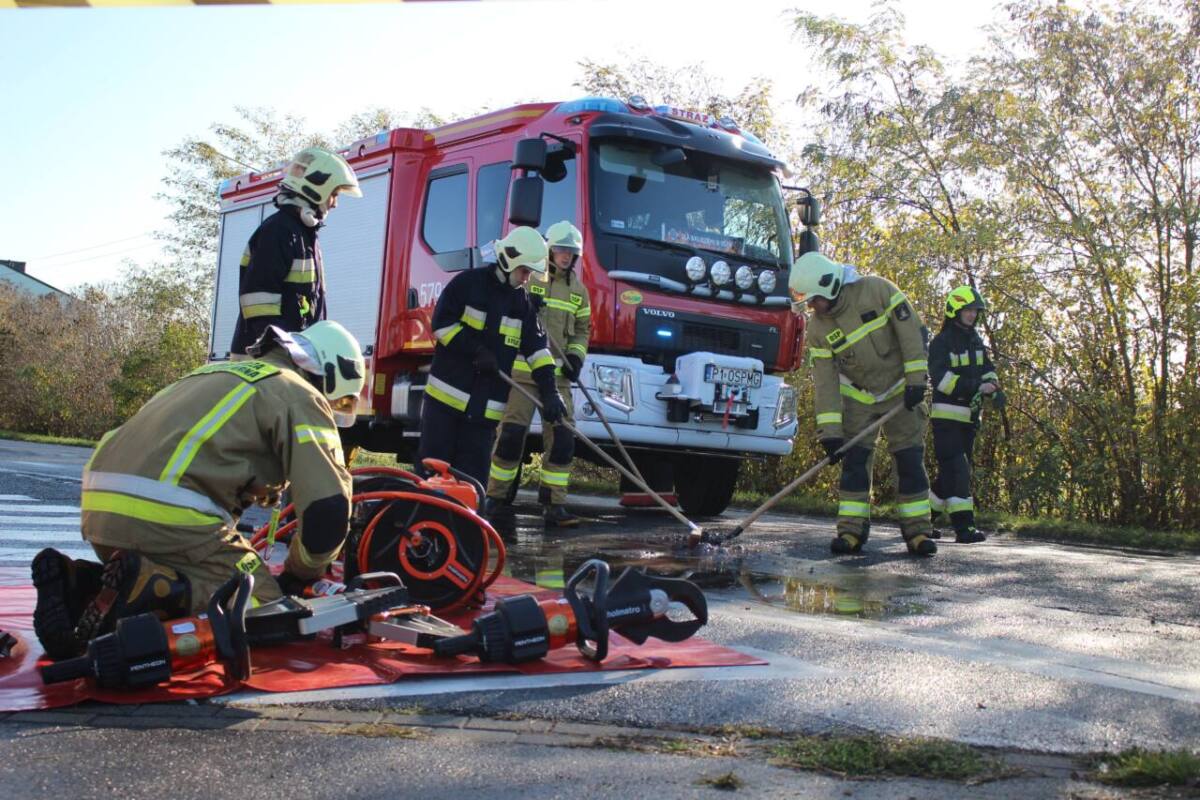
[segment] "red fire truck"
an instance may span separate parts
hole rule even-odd
[[[407,459],[416,449],[420,403],[434,345],[430,321],[439,294],[455,272],[487,264],[491,243],[516,223],[544,228],[562,219],[573,221],[585,236],[581,273],[591,293],[592,333],[584,377],[622,441],[656,489],[669,490],[672,479],[686,513],[717,514],[728,504],[742,459],[790,452],[796,428],[796,392],[775,374],[797,367],[803,344],[802,322],[790,313],[786,276],[795,255],[778,159],[732,120],[644,102],[591,97],[566,102],[521,105],[430,130],[399,128],[354,143],[341,151],[357,171],[364,197],[341,203],[321,233],[330,314],[361,340],[372,372],[351,441]],[[221,232],[210,358],[226,359],[238,309],[238,261],[250,234],[271,213],[280,170],[227,179],[220,187]],[[801,189],[796,206],[806,228],[798,237],[801,250],[816,248],[817,201]],[[601,444],[610,441],[594,409],[576,389],[576,421],[581,431]]]

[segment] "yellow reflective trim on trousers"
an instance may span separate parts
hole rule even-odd
[[[899,504],[896,508],[898,516],[902,518],[909,518],[925,516],[929,516],[931,511],[931,506],[928,499]]]
[[[529,362],[531,370],[535,370],[547,366],[555,366],[555,362],[548,349],[537,350],[531,357],[525,359]]]
[[[427,384],[425,390],[425,394],[461,412],[465,412],[467,406],[467,402],[454,397],[435,386]]]
[[[323,444],[333,449],[340,448],[341,442],[340,436],[336,429],[309,425],[296,425],[294,429],[298,443],[306,443]]]
[[[808,347],[811,358],[833,358],[833,351],[829,349],[813,347]]]
[[[945,505],[945,509],[950,513],[974,510],[973,498],[964,498],[952,497],[947,499]]]
[[[250,319],[267,316],[282,316],[281,304],[276,303],[274,304],[260,304],[248,306],[243,306],[241,309],[243,319]]]
[[[577,353],[581,358],[586,358],[587,353],[587,349],[586,345],[578,343],[572,343],[567,346],[567,351]]]
[[[485,418],[498,421],[502,420],[504,412],[504,410],[502,409],[489,408],[485,408]]]
[[[937,496],[936,494],[931,491],[929,499],[931,511],[936,511],[941,512],[946,510],[946,501]]]
[[[816,414],[816,425],[841,424],[843,420],[843,416],[841,412],[828,412],[824,413]]]
[[[513,369],[516,372],[530,373],[531,369],[528,363],[524,359],[519,357],[515,362],[514,360]]]
[[[870,504],[857,501],[839,501],[838,516],[849,517],[870,518]]]
[[[885,309],[882,315],[860,326],[845,336],[845,338],[832,348],[833,353],[839,353],[861,340],[871,333],[885,326],[892,311],[906,300],[902,292],[896,292],[892,297],[890,303]]]
[[[544,485],[566,488],[569,484],[569,472],[555,472],[549,471],[543,468],[541,472],[541,483]]]
[[[927,360],[914,360],[912,361],[907,361],[904,365],[906,373],[927,371],[928,365]]]
[[[518,468],[506,469],[492,461],[489,472],[489,476],[497,481],[506,482],[510,482],[517,477]]]
[[[966,406],[962,406],[946,403],[933,403],[929,415],[931,419],[940,419],[970,423],[972,420],[971,409]]]
[[[202,445],[216,433],[257,391],[253,386],[245,383],[241,383],[229,392],[202,418],[185,435],[175,449],[159,477],[160,481],[177,484]]]
[[[81,510],[89,512],[100,512],[114,514],[166,526],[198,526],[223,525],[224,521],[220,517],[206,514],[193,510],[110,492],[83,491],[81,502]]]

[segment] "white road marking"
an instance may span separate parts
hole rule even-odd
[[[12,495],[0,494],[0,501],[27,501],[31,502],[35,500],[35,498],[25,495]]]
[[[0,503],[0,514],[18,512],[42,514],[55,514],[70,513],[77,514],[81,511],[78,505],[72,505],[40,504],[36,503],[30,504],[12,504]]]
[[[0,515],[0,534],[6,529],[2,526],[10,525],[60,527],[72,527],[79,529],[81,522],[80,516],[61,516],[41,517],[29,515]]]
[[[0,548],[0,563],[13,564],[30,564],[36,554],[40,552],[41,548]],[[81,543],[81,548],[57,548],[66,556],[76,559],[84,559],[94,561],[98,560],[96,553],[91,547]]]
[[[82,543],[83,541],[80,531],[76,528],[12,529],[0,528],[0,542],[67,542]]]
[[[241,706],[294,704],[417,696],[482,691],[526,690],[570,686],[609,686],[637,682],[684,682],[705,681],[811,679],[831,677],[837,674],[834,670],[780,654],[739,645],[736,649],[749,655],[769,661],[767,665],[575,672],[539,675],[491,674],[465,674],[457,677],[409,678],[387,684],[282,693],[264,693],[248,691],[212,698],[212,702]]]

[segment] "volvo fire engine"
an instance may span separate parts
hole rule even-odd
[[[364,197],[340,204],[321,232],[329,317],[343,323],[363,344],[371,376],[349,441],[408,460],[415,452],[423,391],[435,347],[431,319],[440,292],[457,271],[485,266],[491,243],[519,223],[544,229],[560,220],[571,220],[584,234],[581,274],[591,294],[592,332],[583,377],[619,437],[652,484],[672,476],[683,510],[696,515],[721,513],[730,501],[742,459],[790,453],[796,429],[796,393],[778,374],[796,368],[803,348],[803,322],[791,313],[786,279],[796,253],[781,178],[785,166],[758,139],[730,119],[644,102],[592,97],[557,103],[524,104],[432,129],[397,128],[340,149],[356,171]],[[220,244],[209,358],[227,360],[237,313],[240,256],[253,230],[271,213],[282,166],[229,179],[220,185]],[[819,203],[800,189],[798,252],[815,248]],[[576,425],[598,444],[611,443],[595,408],[575,389]],[[536,421],[530,437],[535,447],[541,430]]]

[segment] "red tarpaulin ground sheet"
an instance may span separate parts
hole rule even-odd
[[[389,683],[411,676],[446,676],[492,672],[538,674],[586,671],[758,665],[766,662],[695,637],[682,643],[671,644],[652,639],[638,647],[614,633],[608,658],[600,666],[583,658],[573,646],[553,651],[543,660],[517,666],[481,664],[470,658],[442,659],[392,643],[360,644],[341,650],[334,649],[326,638],[254,650],[252,676],[243,684],[226,678],[224,668],[218,665],[173,677],[168,683],[140,691],[106,691],[83,679],[49,686],[43,684],[36,666],[43,653],[31,629],[36,590],[30,585],[13,585],[15,575],[0,569],[0,629],[14,634],[19,641],[9,658],[0,658],[0,712],[50,708],[92,700],[114,703],[141,703],[204,698],[247,688],[268,692],[284,692]],[[526,593],[552,598],[555,593],[509,577],[501,577],[489,592],[489,598]],[[447,616],[450,621],[469,627],[469,622],[479,611]]]

